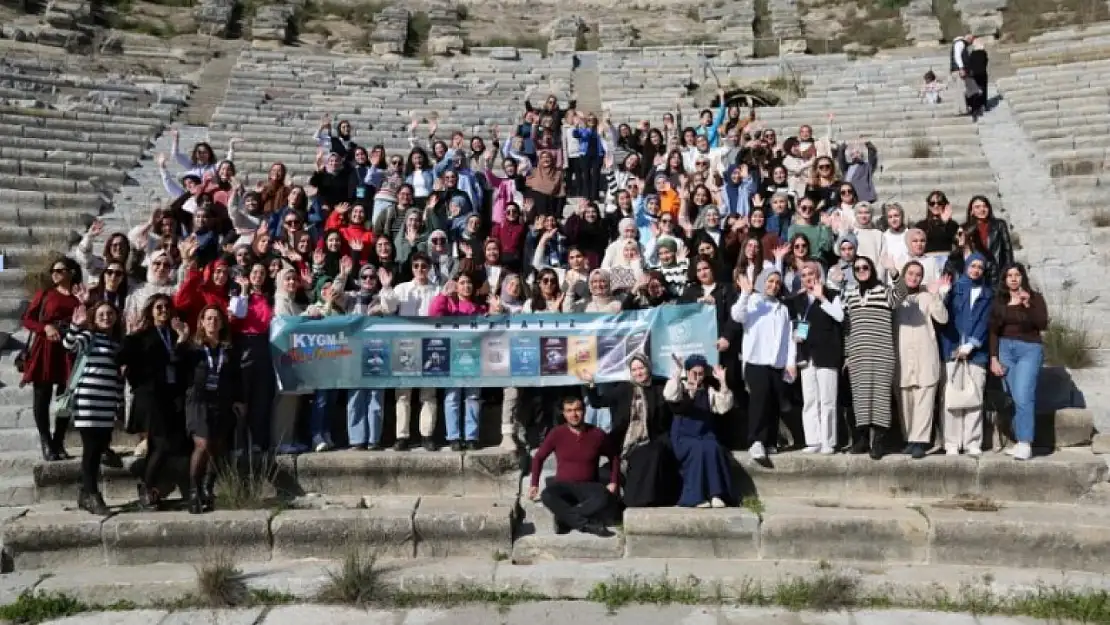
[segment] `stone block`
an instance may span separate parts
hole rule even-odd
[[[82,512],[76,513],[61,513],[25,515],[4,524],[2,530],[2,543],[5,556],[13,561],[16,570],[61,567],[79,565],[103,566],[106,561],[101,535],[101,526],[103,519]]]
[[[493,557],[508,556],[512,548],[513,521],[515,516],[515,500],[502,500],[489,498],[426,496],[419,499],[414,519],[417,557]]]
[[[893,506],[870,506],[820,502],[796,502],[775,499],[766,501],[759,535],[760,557],[769,560],[844,560],[866,562],[924,563],[927,559],[928,539],[928,524],[924,516],[915,510]]]
[[[524,469],[519,455],[494,448],[489,448],[468,453],[463,454],[463,469],[462,494],[469,495],[516,498],[519,494],[519,477]]]
[[[195,625],[199,624],[224,625],[254,625],[260,622],[264,608],[249,608],[247,609],[194,610],[176,611],[168,615],[164,620],[160,621],[158,625]]]
[[[1073,503],[1089,491],[1096,484],[1106,481],[1110,472],[1104,459],[1092,454],[1085,448],[1058,451],[1050,456],[1036,458],[1030,462],[1016,462],[1009,457],[991,454],[985,455],[978,461],[978,477],[975,492],[999,501],[1015,501]]]
[[[272,512],[265,510],[220,510],[204,515],[192,515],[185,512],[169,512],[122,514],[104,520],[102,534],[108,565],[131,565],[155,563],[201,563],[211,560],[218,555],[227,555],[234,561],[265,561],[270,559],[270,536],[269,525]]]
[[[1061,408],[1045,413],[1039,413],[1036,418],[1034,446],[1038,448],[1045,448],[1050,449],[1081,446],[1091,443],[1095,431],[1093,411],[1083,408]]]
[[[282,512],[271,521],[274,557],[296,558],[303,557],[342,559],[352,551],[362,549],[381,557],[413,558],[415,554],[413,519],[417,499],[413,497],[399,497],[368,509],[342,510],[299,510]]]
[[[452,453],[395,452],[389,451],[373,454],[354,451],[341,451],[333,453],[300,455],[296,459],[296,472],[298,485],[305,492],[320,492],[332,495],[364,495],[370,493],[389,495],[439,494],[452,495],[462,492],[462,455]]]
[[[1092,439],[1092,452],[1096,454],[1110,454],[1110,433],[1103,433],[1101,432],[1094,435]]]
[[[1110,520],[1101,506],[1079,506],[1016,504],[1004,504],[996,511],[971,511],[930,506],[925,510],[931,527],[930,561],[935,563],[1017,567],[1110,573]]]
[[[666,508],[633,508],[624,512],[625,558],[662,558],[671,557],[694,558],[727,558],[731,559],[754,558],[758,552],[759,518],[751,512],[742,508],[708,509]]]

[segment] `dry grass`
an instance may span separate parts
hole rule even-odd
[[[961,494],[946,500],[936,503],[935,506],[940,508],[959,509],[971,512],[997,512],[1001,510],[1001,506],[993,500],[985,496],[970,494]]]
[[[933,147],[932,143],[922,136],[918,136],[913,138],[911,145],[910,152],[911,157],[915,159],[926,159],[931,157]]]
[[[1099,208],[1091,215],[1090,222],[1093,227],[1100,228],[1110,227],[1110,210],[1103,208]]]
[[[1097,364],[1096,353],[1101,346],[1090,326],[1090,320],[1082,305],[1075,303],[1069,295],[1062,293],[1054,296],[1046,293],[1045,297],[1049,304],[1049,326],[1043,334],[1044,362],[1049,366],[1061,366],[1071,369],[1089,368]]]
[[[1007,42],[1026,42],[1031,37],[1048,30],[1070,26],[1086,25],[1110,19],[1110,11],[1103,0],[1011,0],[1003,12],[1002,39]]]
[[[346,556],[342,565],[338,570],[328,572],[329,579],[319,593],[319,600],[326,603],[366,606],[373,602],[385,599],[389,593],[382,580],[381,572],[378,568],[376,555],[360,551],[353,551]]]
[[[206,553],[204,562],[196,568],[197,582],[197,596],[206,605],[213,608],[221,608],[245,605],[251,601],[251,594],[242,578],[242,573],[234,563],[232,556],[224,550],[211,550]]]
[[[954,0],[932,0],[932,10],[938,21],[942,32],[942,37],[945,42],[949,42],[960,36],[967,34],[969,31],[968,27],[962,22],[962,18],[960,13],[956,7]]]

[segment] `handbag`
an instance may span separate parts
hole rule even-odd
[[[51,409],[55,417],[59,419],[72,419],[76,390],[80,379],[86,367],[88,349],[84,348],[76,355],[66,387],[63,393],[55,397],[51,404]]]
[[[945,408],[955,410],[964,410],[980,408],[983,403],[983,392],[972,376],[969,364],[964,360],[959,360],[953,368],[945,387]]]
[[[14,366],[19,373],[24,373],[36,333],[31,333],[27,341],[14,360]],[[43,293],[39,300],[38,322],[42,325],[44,318],[45,300],[45,293]]]

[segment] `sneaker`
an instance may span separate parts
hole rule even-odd
[[[817,445],[813,445],[811,446],[807,446],[802,449],[801,452],[807,454],[814,454],[819,452],[821,448]]]
[[[369,445],[366,444],[353,444],[349,446],[349,450],[356,451],[365,451]]]
[[[326,441],[321,441],[315,444],[314,450],[317,452],[327,452],[330,448]]]
[[[712,497],[710,503],[712,508],[725,508],[726,506],[724,501],[718,497]]]
[[[462,452],[463,448],[462,442],[458,441],[459,440],[455,440],[449,442],[449,447],[452,452]]]
[[[953,449],[946,449],[945,454],[947,456],[959,456],[960,454],[959,450]]]
[[[710,501],[705,501],[696,505],[695,507],[699,509],[708,509],[712,507],[712,505]]]
[[[756,442],[752,443],[748,451],[750,457],[754,460],[761,460],[766,458],[766,453],[763,444],[757,440]]]
[[[398,438],[393,446],[393,450],[401,452],[409,451],[409,440],[406,438]]]
[[[136,458],[142,458],[146,456],[148,451],[148,444],[146,439],[142,439],[136,446],[133,451],[133,456]]]
[[[365,450],[370,451],[382,451],[383,447],[378,443],[372,443],[365,446]]]
[[[1033,455],[1030,443],[1026,442],[1017,442],[1013,448],[1013,458],[1016,460],[1030,460]]]
[[[424,449],[429,452],[435,452],[439,450],[438,446],[435,441],[432,437],[423,437],[422,444]]]
[[[926,457],[927,453],[926,449],[925,444],[919,443],[914,445],[914,448],[911,453],[912,458],[917,459],[922,459]]]
[[[1014,444],[1004,449],[1003,452],[1006,455],[1011,456],[1015,456],[1016,444]]]
[[[822,455],[832,455],[836,453],[836,450],[832,447],[821,447],[819,453]]]
[[[981,448],[977,447],[969,447],[965,453],[969,456],[974,457],[978,457],[982,455]]]

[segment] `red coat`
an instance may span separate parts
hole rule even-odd
[[[189,269],[173,298],[174,305],[182,319],[187,323],[192,330],[196,329],[200,313],[207,305],[218,305],[226,313],[228,309],[230,299],[226,287],[219,287],[211,282],[211,269],[215,266],[214,262],[203,272],[195,268]]]
[[[349,254],[351,242],[357,240],[362,241],[362,249],[357,260],[362,263],[369,261],[371,252],[374,248],[374,232],[359,224],[345,224],[343,219],[344,215],[337,211],[332,211],[325,223],[325,233],[330,230],[337,230],[343,238],[345,243],[343,254]],[[319,237],[317,248],[323,248],[326,235]]]
[[[47,383],[63,385],[67,383],[73,358],[71,353],[64,349],[61,340],[53,341],[46,340],[43,328],[50,323],[63,335],[66,327],[70,323],[74,311],[79,304],[79,300],[71,295],[64,295],[55,289],[51,289],[37,292],[22,317],[22,325],[32,332],[32,343],[21,382],[25,384],[30,383]]]

